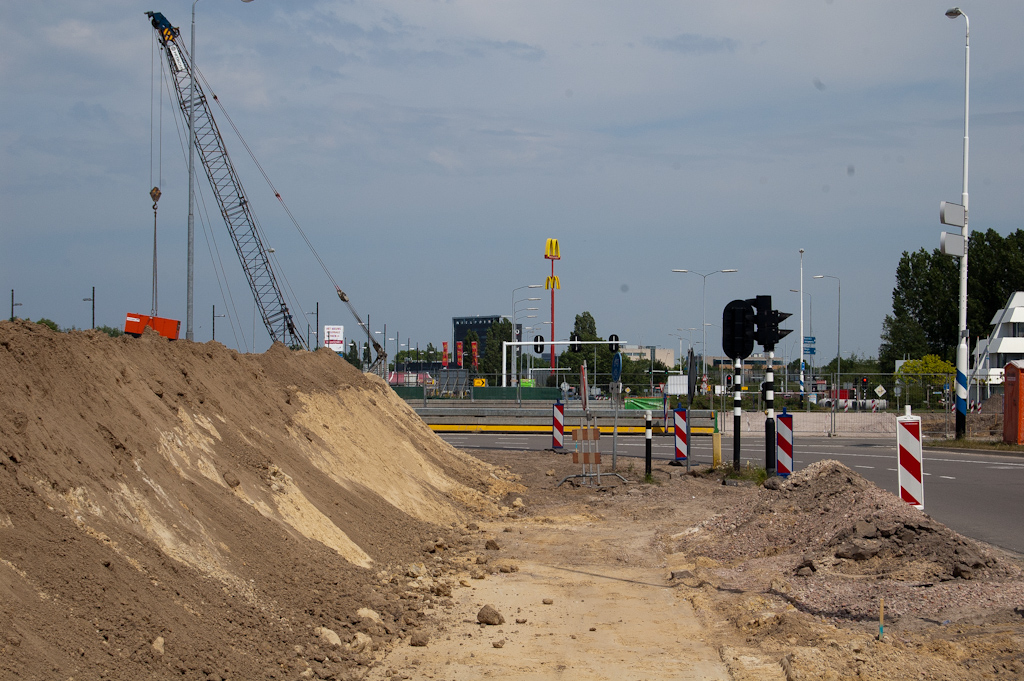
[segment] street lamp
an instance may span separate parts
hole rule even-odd
[[[215,326],[217,318],[223,318],[227,316],[226,314],[217,315],[215,309],[215,303],[212,307],[212,340],[216,341],[215,340]],[[308,345],[308,339],[307,342]]]
[[[805,365],[804,354],[803,295],[803,260],[804,248],[799,248],[800,260],[800,284],[798,293],[800,293],[800,335],[799,339],[800,355],[800,376],[799,374],[801,402],[805,401]],[[809,412],[809,401],[806,408]]]
[[[703,281],[702,292],[702,332],[703,336],[702,345],[702,383],[707,381],[706,340],[706,281],[707,277],[717,273],[735,273],[738,269],[724,269],[707,273],[701,273],[684,269],[673,269],[672,271],[678,273],[691,273],[702,277]]]
[[[187,294],[186,325],[186,340],[193,341],[194,240],[194,183],[195,171],[194,167],[195,123],[194,111],[195,93],[195,10],[198,0],[194,0],[192,4],[191,23],[189,79],[189,129],[188,190],[187,254]],[[247,3],[253,0],[241,0]]]
[[[957,375],[956,386],[956,414],[955,435],[958,440],[965,437],[966,427],[967,379],[968,363],[967,298],[968,252],[969,231],[968,222],[968,192],[969,120],[969,18],[957,6],[946,11],[945,15],[953,20],[962,15],[966,23],[965,52],[965,87],[962,192],[962,200],[964,215],[962,230],[963,244],[963,254],[960,259],[959,316],[959,337],[956,362]]]
[[[835,402],[838,402],[842,384],[841,379],[841,281],[839,277],[831,275],[815,275],[813,279],[831,278],[837,280],[838,292],[837,321],[837,381]]]
[[[10,321],[13,322],[15,318],[14,313],[14,308],[18,306],[22,306],[22,303],[15,303],[15,293],[14,289],[11,289],[11,312]]]
[[[83,302],[91,302],[92,311],[91,328],[95,329],[95,287],[92,287],[92,293],[91,297],[83,298]]]
[[[515,295],[518,290],[543,288],[543,285],[537,284],[533,285],[526,285],[514,288],[512,294],[512,306],[513,310],[512,329],[512,336],[511,341],[516,342],[515,333],[515,320],[514,322],[516,300],[515,299]],[[502,369],[502,387],[506,387],[506,381],[505,366]],[[529,300],[539,300],[539,298],[534,299],[526,299]],[[515,356],[513,352],[513,357]]]

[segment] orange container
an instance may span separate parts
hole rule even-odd
[[[147,326],[157,331],[162,336],[169,339],[174,340],[178,339],[180,330],[180,321],[172,319],[158,317],[135,313],[127,313],[124,332],[139,337]]]
[[[1024,379],[1024,361],[1016,360],[1005,365],[1004,372],[1004,396],[1003,400],[1004,412],[1003,440],[1007,443],[1016,444],[1024,444]]]

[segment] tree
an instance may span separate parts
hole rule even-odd
[[[513,331],[511,321],[501,318],[493,323],[487,332],[484,355],[480,362],[480,372],[487,375],[500,375],[502,371],[502,341],[511,341]],[[508,353],[505,357],[511,357]]]
[[[123,331],[121,329],[104,325],[96,327],[97,330],[107,334],[108,336],[116,338],[123,335]]]
[[[959,259],[943,255],[938,249],[928,252],[923,248],[913,253],[904,252],[897,268],[891,313],[884,322],[879,357],[883,370],[892,370],[895,360],[905,357],[919,358],[927,352],[949,361],[954,360],[959,328]],[[1024,231],[1017,230],[1005,238],[990,228],[985,232],[974,232],[969,241],[968,300],[968,330],[973,342],[980,338],[987,338],[991,330],[991,319],[1013,292],[1024,289]]]
[[[357,368],[361,370],[362,368],[362,363],[360,362],[358,348],[355,341],[350,341],[349,350],[344,356],[343,354],[344,359]]]
[[[61,332],[60,327],[53,321],[47,318],[40,318],[36,323],[46,326],[52,330],[57,332]]]

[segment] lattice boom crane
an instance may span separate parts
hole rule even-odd
[[[189,115],[191,91],[195,136],[195,147],[214,192],[221,213],[259,309],[265,326],[272,339],[290,346],[307,346],[306,341],[297,331],[258,231],[247,198],[230,159],[206,97],[198,79],[193,79],[187,51],[178,40],[180,32],[159,12],[147,12],[165,54],[180,107],[186,119]]]

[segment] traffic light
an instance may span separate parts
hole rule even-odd
[[[534,339],[534,349],[535,353],[542,354],[544,348],[543,344],[544,340],[543,336],[537,334]]]
[[[570,351],[576,353],[581,352],[582,348],[582,344],[580,342],[580,337],[575,333],[570,336]]]
[[[726,355],[733,359],[744,359],[752,353],[754,344],[755,328],[754,308],[750,301],[742,300],[733,300],[726,307],[723,314],[723,330],[722,345]]]
[[[767,351],[772,351],[780,339],[791,333],[791,330],[779,330],[779,324],[790,316],[790,313],[784,313],[771,309],[771,296],[758,295],[753,302],[756,308],[756,328],[755,337],[757,342]]]
[[[868,378],[866,377],[862,377],[861,380],[862,387],[867,388],[868,384]]]
[[[609,337],[609,350],[614,353],[619,351],[619,337],[615,334],[611,334]]]
[[[756,309],[755,320],[756,331],[755,332],[755,341],[767,350],[774,347],[774,342],[771,335],[770,314],[771,316],[771,296],[765,295],[757,295],[753,302]]]
[[[731,374],[727,374],[726,377],[726,383],[727,389],[731,390],[733,381],[733,375]]]

